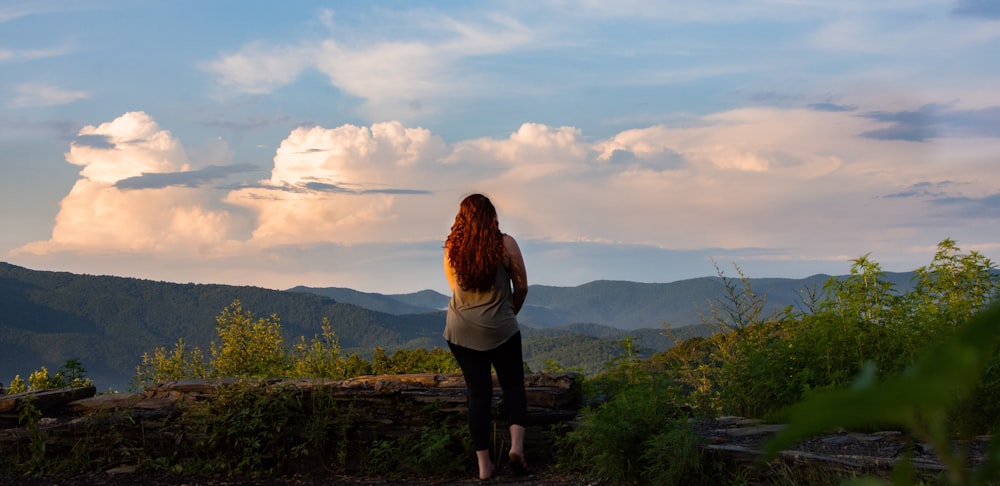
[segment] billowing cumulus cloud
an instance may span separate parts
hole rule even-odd
[[[397,122],[375,124],[369,128],[347,125],[331,129],[317,127],[296,129],[282,142],[275,157],[270,179],[261,181],[260,186],[231,192],[225,201],[251,209],[257,215],[259,223],[252,235],[257,243],[269,245],[327,241],[352,244],[380,241],[394,238],[424,240],[437,236],[439,230],[423,223],[428,219],[411,208],[424,207],[429,194],[441,186],[431,183],[437,162],[444,152],[444,143],[425,129],[408,128]],[[424,199],[411,202],[413,197]]]
[[[83,167],[80,174],[87,181],[112,184],[125,178],[138,176],[144,173],[167,172],[189,169],[189,163],[181,145],[168,131],[161,130],[152,118],[141,112],[129,112],[112,121],[96,126],[87,126],[80,130],[78,137],[79,143],[72,144],[66,159],[69,163]]]
[[[393,234],[402,239],[425,239],[435,237],[440,231],[423,224],[426,218],[419,214],[410,214],[409,208],[418,206],[400,198],[424,197],[441,187],[434,180],[435,165],[444,153],[444,143],[425,129],[408,128],[397,122],[375,124],[370,127],[347,125],[331,129],[321,127],[301,128],[292,131],[278,148],[270,178],[250,187],[230,192],[225,199],[227,203],[250,209],[257,216],[258,224],[253,233],[254,243],[269,246],[283,244],[320,242],[361,243],[391,239]]]
[[[754,262],[768,262],[767,275],[792,276],[808,271],[844,272],[850,259],[870,252],[890,270],[909,270],[927,262],[937,242],[951,236],[966,249],[1000,248],[999,193],[1000,113],[996,2],[980,0],[760,1],[543,0],[531,2],[297,2],[292,9],[244,8],[238,14],[216,2],[199,9],[199,22],[219,29],[191,29],[175,2],[157,2],[141,9],[23,0],[0,6],[5,38],[0,48],[0,159],[6,208],[1,244],[12,262],[33,268],[265,286],[338,285],[379,290],[441,288],[440,250],[462,196],[483,191],[497,203],[503,229],[519,237],[529,263],[530,282],[573,285],[597,278],[662,281],[714,273],[707,256],[734,257],[755,277]]]
[[[245,164],[196,166],[178,140],[145,113],[127,113],[107,123],[81,129],[65,159],[81,167],[80,178],[62,202],[50,240],[22,246],[21,255],[42,255],[60,252],[126,252],[188,263],[192,258],[211,259],[229,272],[232,260],[262,270],[305,265],[295,255],[349,255],[350,262],[313,262],[302,271],[358,279],[364,267],[381,268],[410,251],[433,263],[460,199],[470,192],[486,192],[497,204],[504,229],[517,235],[550,265],[572,265],[566,249],[615,244],[642,254],[672,252],[742,252],[745,258],[773,261],[785,259],[842,260],[886,247],[920,246],[921,250],[950,235],[961,240],[964,217],[982,224],[995,208],[1000,177],[981,168],[992,145],[977,139],[986,152],[967,150],[967,156],[943,160],[912,141],[870,136],[899,122],[899,116],[873,116],[869,110],[748,108],[719,112],[682,126],[656,125],[623,131],[604,139],[590,139],[578,128],[525,123],[505,137],[446,142],[427,129],[392,122],[293,129],[280,143],[267,178],[248,179],[264,169]],[[928,219],[944,232],[928,236]],[[238,176],[246,179],[221,186],[217,181]]]
[[[169,132],[161,129],[151,117],[142,112],[132,112],[97,126],[87,126],[81,129],[65,158],[68,162],[82,167],[80,177],[61,203],[50,240],[26,245],[17,252],[43,254],[61,252],[104,252],[115,251],[160,254],[183,253],[194,249],[196,254],[214,251],[225,244],[234,225],[234,216],[230,212],[212,209],[211,195],[192,187],[167,187],[151,190],[128,190],[118,187],[119,183],[152,174],[180,173],[189,170],[190,164],[182,146]]]

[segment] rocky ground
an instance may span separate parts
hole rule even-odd
[[[487,482],[480,482],[471,471],[467,478],[443,477],[388,478],[333,475],[309,477],[190,477],[137,472],[126,470],[94,473],[71,477],[24,478],[0,478],[0,485],[53,486],[121,486],[130,485],[153,486],[260,486],[267,485],[290,486],[325,485],[446,485],[483,484],[561,486],[602,486],[608,483],[583,476],[558,472],[546,464],[534,466],[532,475],[525,477],[515,476],[509,471]],[[915,467],[931,475],[943,470],[929,447],[897,431],[862,433],[842,431],[812,438],[801,443],[783,454],[783,460],[815,468],[819,467],[843,475],[886,474],[906,452],[911,455]],[[733,417],[696,422],[695,430],[704,440],[705,451],[736,467],[753,467],[759,457],[760,446],[783,426],[776,424],[763,424],[756,421]],[[969,462],[973,467],[985,458],[990,437],[982,436],[964,444],[969,450]]]

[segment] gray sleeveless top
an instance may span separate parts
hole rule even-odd
[[[485,292],[466,291],[457,284],[448,307],[445,329],[443,335],[448,342],[474,350],[483,351],[494,349],[504,343],[520,330],[514,311],[510,276],[501,262],[498,266],[494,283],[491,289]]]

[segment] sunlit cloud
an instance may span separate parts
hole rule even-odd
[[[434,165],[445,151],[444,143],[425,129],[408,128],[397,122],[363,127],[348,125],[330,129],[320,127],[300,128],[292,131],[278,148],[270,178],[260,181],[254,186],[231,191],[226,197],[226,203],[246,208],[256,215],[258,224],[253,233],[253,244],[269,246],[297,243],[333,242],[354,244],[395,238],[410,239],[427,239],[435,236],[437,231],[424,223],[427,217],[411,213],[415,206],[404,198],[431,196],[440,181],[434,182]]]
[[[226,245],[234,233],[240,231],[239,215],[227,211],[211,209],[215,203],[211,193],[187,185],[162,184],[157,189],[124,190],[117,185],[123,181],[137,181],[132,185],[154,173],[169,175],[189,171],[190,164],[182,146],[169,132],[161,129],[151,117],[142,112],[130,112],[102,125],[83,127],[66,156],[67,162],[81,167],[80,178],[61,202],[50,240],[32,243],[17,249],[15,253],[35,254],[109,252],[168,254],[191,252],[198,254],[211,253]]]
[[[24,255],[121,252],[178,258],[185,250],[216,261],[251,255],[288,255],[295,252],[358,248],[419,246],[424,252],[437,247],[447,233],[458,201],[469,192],[484,192],[496,201],[504,229],[541,248],[579,244],[645,248],[651,251],[727,255],[760,262],[829,261],[919,239],[962,235],[928,235],[927,220],[948,222],[945,231],[981,223],[995,213],[1000,176],[981,173],[979,152],[945,161],[926,152],[936,139],[920,142],[869,135],[901,122],[902,117],[839,104],[800,108],[759,107],[720,111],[681,126],[655,125],[622,131],[608,138],[592,139],[577,127],[525,123],[505,137],[463,140],[448,144],[429,130],[393,122],[332,127],[305,126],[292,130],[280,143],[269,169],[244,163],[196,165],[178,139],[143,112],[127,113],[107,123],[82,128],[72,142],[65,160],[81,167],[79,180],[62,201],[50,239],[25,245],[14,253]],[[983,112],[941,109],[950,121],[984,116]],[[270,171],[266,177],[247,180],[259,171]]]

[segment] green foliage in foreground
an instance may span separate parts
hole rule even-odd
[[[650,360],[685,386],[691,404],[708,414],[717,413],[750,417],[779,419],[781,410],[818,391],[847,387],[866,366],[874,366],[882,378],[900,374],[929,346],[949,338],[961,324],[994,300],[1000,291],[1000,280],[990,260],[975,252],[963,254],[952,240],[943,240],[931,264],[918,270],[919,279],[909,291],[898,294],[875,262],[864,256],[855,260],[849,277],[829,280],[822,292],[804,292],[804,312],[790,309],[773,316],[760,314],[762,296],[754,294],[745,276],[742,290],[733,280],[726,280],[729,297],[712,317],[719,332],[709,338],[682,344]],[[970,408],[964,417],[972,426],[988,432],[1000,421],[1000,406],[993,397],[1000,396],[1000,361],[994,355],[994,364],[970,399]]]
[[[321,335],[314,335],[308,342],[303,335],[292,347],[285,346],[279,316],[259,317],[244,308],[237,299],[216,318],[218,341],[211,341],[211,358],[206,361],[200,347],[190,347],[180,338],[171,351],[161,347],[143,355],[134,380],[135,387],[142,388],[162,381],[213,377],[273,378],[323,378],[342,379],[367,374],[388,374],[433,372],[437,373],[454,372],[460,370],[450,352],[441,348],[409,350],[400,349],[388,355],[380,348],[376,349],[371,362],[360,358],[355,354],[345,356],[329,321],[324,318],[321,328]]]
[[[823,290],[804,291],[804,312],[788,309],[775,315],[764,315],[763,296],[755,294],[741,273],[742,286],[723,276],[728,298],[718,303],[709,319],[719,332],[709,337],[690,339],[651,359],[640,362],[626,362],[602,376],[588,378],[588,388],[607,400],[584,409],[580,427],[567,437],[561,465],[619,484],[646,484],[682,476],[686,482],[740,483],[753,481],[722,471],[713,471],[703,460],[693,459],[687,444],[692,435],[676,418],[683,405],[692,405],[695,416],[730,415],[780,420],[791,418],[793,425],[770,446],[773,453],[810,435],[837,427],[899,427],[932,444],[950,472],[945,480],[953,484],[983,484],[1000,480],[1000,444],[995,442],[989,463],[967,476],[964,451],[951,449],[952,440],[996,431],[1000,421],[1000,356],[996,347],[1000,336],[1000,306],[979,315],[997,297],[1000,286],[992,262],[975,252],[963,254],[952,240],[942,241],[932,264],[917,271],[919,281],[906,293],[898,293],[884,277],[879,265],[866,256],[855,260],[850,277],[829,280]],[[803,478],[784,470],[767,482],[794,484],[837,483],[837,477]],[[896,475],[896,484],[915,484],[919,480],[904,467]]]
[[[930,444],[947,468],[947,479],[950,484],[961,485],[991,484],[1000,474],[1000,436],[995,436],[985,463],[979,465],[970,476],[966,450],[954,447],[955,439],[969,439],[978,432],[962,428],[969,423],[956,417],[956,413],[963,413],[981,382],[986,370],[996,362],[997,347],[1000,342],[1000,305],[996,305],[959,329],[952,338],[930,348],[902,373],[878,383],[874,367],[865,368],[850,387],[827,391],[793,406],[787,411],[791,424],[766,445],[767,452],[772,455],[806,437],[838,427],[853,429],[864,427],[898,427],[910,433],[916,440]],[[914,480],[909,471],[902,469],[907,473],[897,476],[898,483],[909,484]]]
[[[792,422],[769,446],[771,454],[810,435],[834,428],[896,427],[933,446],[949,471],[941,480],[956,485],[995,483],[1000,477],[1000,445],[995,440],[987,462],[970,473],[964,451],[951,448],[955,440],[996,431],[1000,422],[1000,326],[1000,306],[984,312],[997,299],[1000,283],[992,262],[976,252],[962,253],[953,240],[942,241],[931,264],[918,270],[915,283],[904,293],[897,292],[876,263],[866,256],[854,260],[849,277],[829,280],[823,288],[803,291],[803,307],[765,315],[764,295],[756,295],[741,272],[739,281],[723,278],[726,294],[706,320],[718,330],[713,336],[690,339],[650,359],[639,359],[638,344],[627,338],[619,342],[624,351],[608,361],[605,370],[584,381],[588,405],[582,410],[578,426],[558,441],[558,467],[617,484],[756,483],[730,471],[717,470],[701,456],[698,438],[686,417],[725,414]],[[293,395],[272,401],[249,389],[237,391],[201,412],[197,407],[185,412],[195,428],[183,432],[203,439],[177,457],[151,459],[155,466],[180,472],[221,472],[232,474],[281,472],[282,461],[318,454],[333,469],[346,465],[352,453],[367,473],[387,474],[404,468],[398,457],[417,457],[410,474],[442,474],[471,457],[462,426],[431,428],[397,440],[373,442],[366,451],[346,451],[337,424],[350,419],[351,411],[326,403],[307,404]],[[342,353],[336,337],[324,322],[323,334],[287,347],[280,338],[278,317],[260,318],[242,310],[237,300],[217,318],[219,342],[212,342],[210,358],[179,340],[173,350],[158,348],[138,367],[136,383],[227,374],[254,377],[316,376],[339,378],[354,374],[458,370],[445,350],[386,353],[377,349],[371,363]],[[17,455],[17,471],[36,472],[44,467],[44,440],[40,439]],[[835,483],[838,477],[801,478],[788,471],[771,484]],[[921,480],[904,464],[894,475],[895,484],[913,484]],[[879,479],[858,480],[874,485]],[[560,369],[555,361],[545,367]]]
[[[580,418],[580,425],[563,439],[560,457],[560,467],[585,470],[589,474],[619,484],[699,484],[703,482],[698,444],[687,417],[677,405],[682,399],[676,388],[660,376],[643,378],[620,389],[601,406],[584,410]]]

